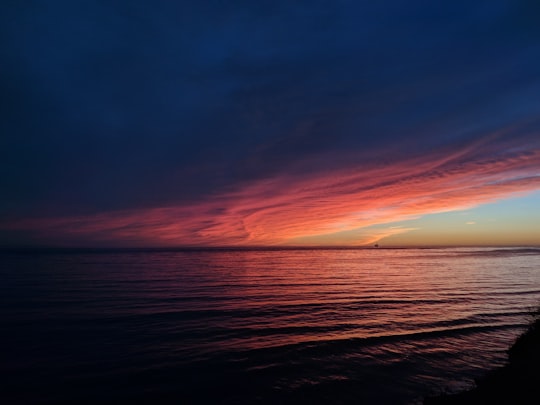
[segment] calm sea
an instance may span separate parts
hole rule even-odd
[[[1,294],[0,299],[0,402],[7,404],[107,403],[198,404],[407,404],[420,402],[424,395],[467,388],[487,370],[505,363],[507,349],[531,320],[530,312],[540,306],[540,248],[449,248],[445,249],[316,249],[129,251],[15,251],[0,253]]]

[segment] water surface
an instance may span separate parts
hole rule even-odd
[[[540,249],[456,248],[448,249],[308,249],[88,251],[7,251],[0,255],[2,342],[1,369],[4,403],[23,404],[70,403],[209,403],[233,404],[270,403],[416,403],[425,395],[465,388],[488,369],[505,363],[507,349],[531,320],[529,313],[540,304]]]

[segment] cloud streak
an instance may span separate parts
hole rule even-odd
[[[71,240],[75,243],[114,244],[157,246],[213,245],[226,246],[317,244],[322,245],[342,244],[357,245],[369,244],[389,235],[406,232],[411,229],[390,228],[369,231],[371,226],[401,221],[432,213],[466,209],[496,200],[540,189],[540,149],[507,148],[496,151],[488,136],[482,141],[451,150],[439,150],[427,155],[413,157],[385,165],[378,164],[349,166],[312,173],[293,173],[247,182],[236,188],[193,203],[156,208],[117,211],[88,216],[16,221],[3,224],[2,228],[30,232],[44,239],[52,235],[62,241]]]

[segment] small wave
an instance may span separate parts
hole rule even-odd
[[[313,340],[297,343],[285,344],[268,347],[268,346],[245,351],[244,353],[256,352],[259,354],[286,351],[292,353],[296,356],[306,356],[311,357],[326,356],[347,351],[352,351],[371,346],[377,346],[382,344],[399,342],[406,343],[413,341],[419,341],[442,338],[452,338],[472,334],[524,328],[527,325],[523,323],[504,323],[502,324],[475,324],[464,326],[431,329],[408,332],[360,337],[341,338]]]
[[[526,255],[540,255],[540,248],[529,247],[531,248],[500,248],[489,250],[478,250],[466,252],[462,252],[462,255],[473,256],[503,256]]]

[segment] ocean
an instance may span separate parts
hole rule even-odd
[[[531,312],[540,307],[540,248],[352,249],[271,249],[97,250],[7,250],[0,253],[1,307],[0,402],[7,404],[321,404],[419,404],[424,396],[461,390],[472,386],[475,378],[506,362],[506,351],[531,320]]]

